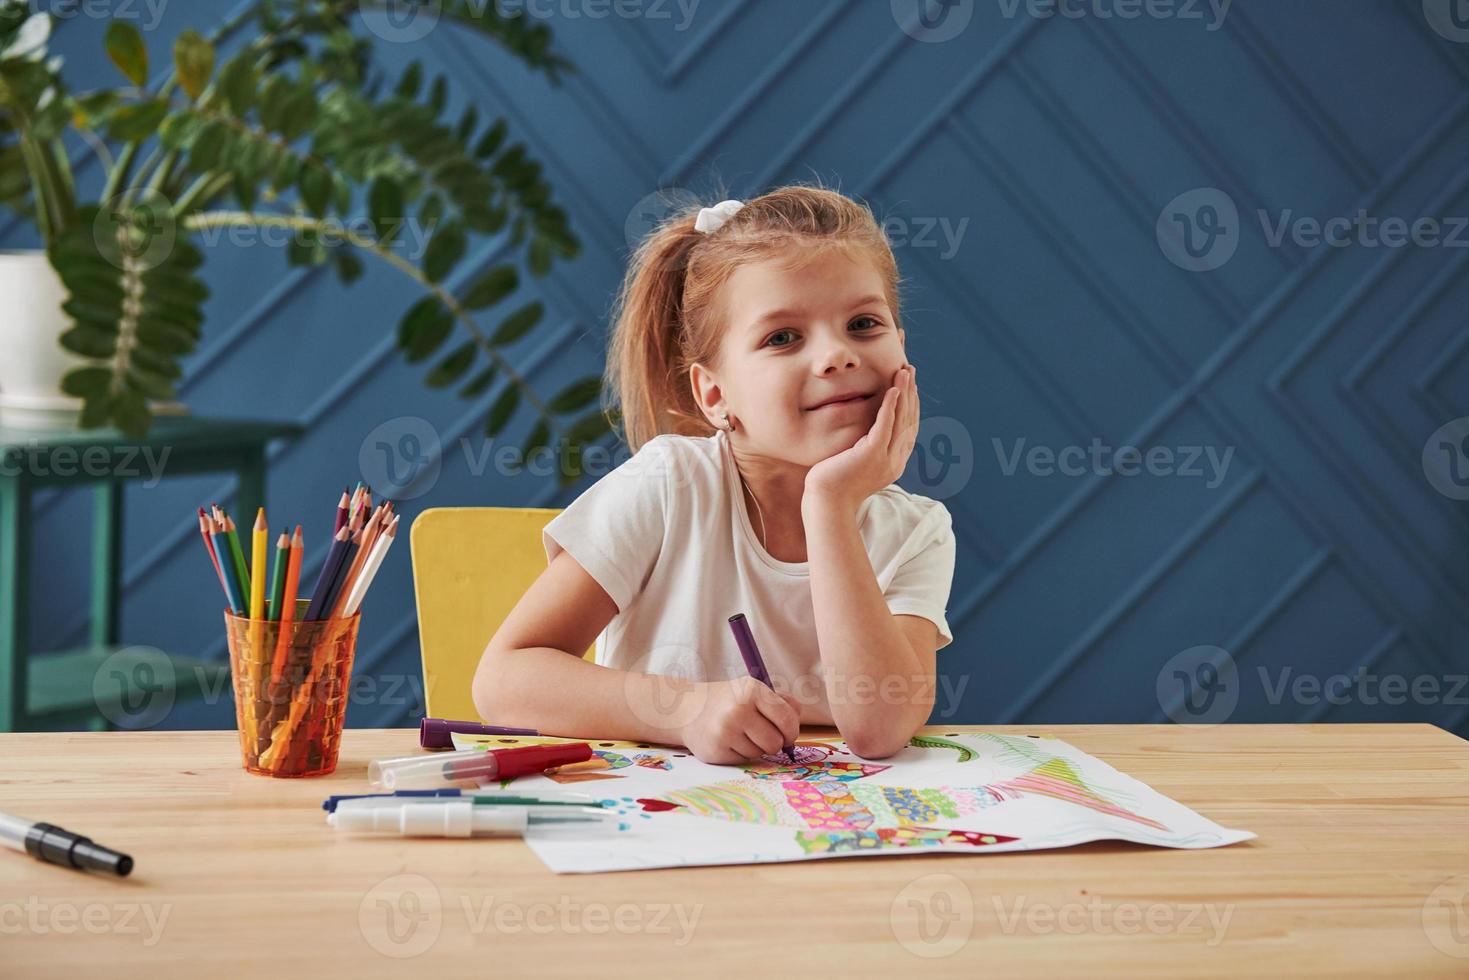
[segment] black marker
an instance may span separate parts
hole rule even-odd
[[[0,842],[20,851],[24,851],[45,862],[76,868],[95,870],[122,876],[128,875],[133,868],[133,859],[129,856],[95,843],[90,838],[78,835],[48,823],[31,821],[0,812]]]

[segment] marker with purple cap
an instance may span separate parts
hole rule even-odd
[[[730,617],[728,621],[745,664],[750,675],[773,690],[773,685],[755,640],[743,613],[738,613]],[[794,745],[788,744],[783,747],[783,751],[793,763],[795,759]]]

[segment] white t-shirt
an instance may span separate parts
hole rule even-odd
[[[705,681],[732,679],[747,673],[727,619],[743,611],[771,676],[790,683],[819,671],[818,641],[810,590],[809,563],[780,562],[764,550],[751,524],[728,435],[722,430],[709,437],[664,434],[654,438],[584,492],[543,528],[543,543],[549,563],[564,547],[602,587],[620,610],[596,639],[595,662],[619,669]],[[940,649],[953,641],[945,616],[957,551],[951,517],[943,504],[891,484],[861,502],[857,523],[878,584],[892,613],[921,616],[937,624]]]

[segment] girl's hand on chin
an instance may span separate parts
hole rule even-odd
[[[855,512],[862,500],[897,480],[905,469],[915,443],[919,424],[919,402],[913,365],[906,365],[895,372],[893,387],[884,392],[881,406],[871,429],[850,448],[818,463],[806,474],[803,504],[835,504]]]

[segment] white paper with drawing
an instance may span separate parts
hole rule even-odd
[[[800,740],[795,765],[773,759],[739,766],[712,766],[676,750],[627,742],[593,741],[594,759],[557,771],[513,780],[516,791],[574,789],[606,801],[625,818],[617,826],[576,837],[526,837],[533,850],[556,872],[589,872],[722,864],[777,862],[873,854],[934,853],[977,854],[1062,847],[1110,838],[1172,848],[1209,848],[1252,839],[1254,833],[1225,828],[1065,742],[1053,739],[984,733],[918,737],[893,757],[873,762],[849,754],[840,738]],[[459,748],[562,740],[454,735]]]

